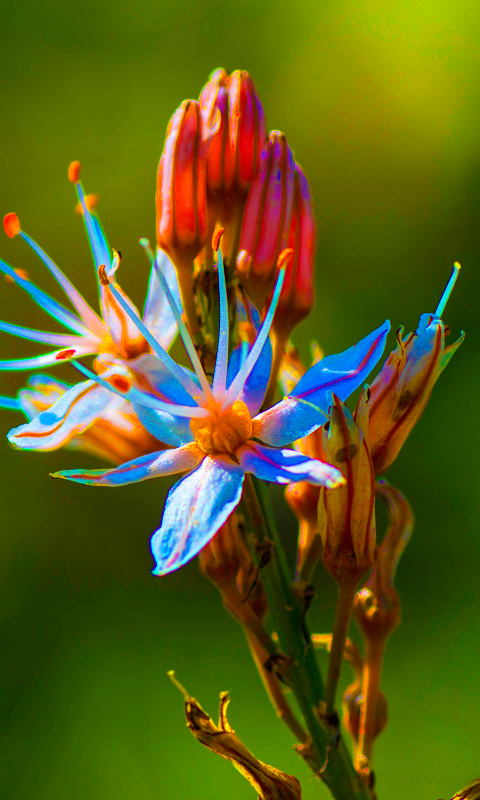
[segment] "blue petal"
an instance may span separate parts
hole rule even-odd
[[[191,396],[184,387],[172,374],[168,368],[160,359],[153,355],[149,354],[144,354],[129,362],[129,367],[140,376],[139,388],[141,388],[142,378],[146,379],[150,387],[162,397],[171,402],[180,405],[185,405],[194,407],[197,405]],[[195,374],[190,370],[180,367],[187,377],[193,381],[199,386],[198,380]]]
[[[197,447],[188,445],[184,447],[159,451],[139,457],[123,464],[117,468],[102,470],[67,470],[55,473],[51,476],[89,485],[113,487],[121,486],[153,478],[174,474],[195,468],[204,455]]]
[[[312,366],[300,380],[289,396],[273,407],[255,417],[253,435],[266,443],[277,447],[286,445],[311,433],[323,424],[334,393],[343,401],[357,388],[363,383],[382,355],[390,325],[388,321],[379,328],[352,347],[340,354],[329,356]]]
[[[194,441],[194,437],[190,428],[190,420],[185,417],[177,417],[165,411],[151,408],[132,402],[133,407],[140,422],[146,430],[161,442],[174,447],[177,447]]]
[[[269,338],[268,338],[254,367],[246,380],[241,394],[239,398],[246,404],[251,416],[257,414],[263,402],[269,381],[272,361],[272,346]],[[227,388],[229,387],[242,365],[246,355],[251,349],[251,345],[248,348],[241,345],[232,352],[229,362],[227,377]]]
[[[288,397],[255,417],[253,421],[253,438],[257,438],[266,443],[275,447],[281,447],[296,441],[308,435],[319,428],[327,420],[327,415],[315,406],[297,398]]]
[[[168,495],[161,526],[152,537],[151,547],[156,563],[154,574],[159,575],[167,574],[181,567],[196,555],[211,540],[239,503],[241,496],[244,477],[244,471],[226,456],[205,457],[195,471],[189,474],[173,486]]]
[[[150,277],[147,297],[144,309],[143,320],[146,326],[165,349],[169,348],[177,333],[177,326],[173,312],[165,292],[162,287],[158,275],[158,269],[161,269],[173,296],[179,308],[181,308],[181,299],[175,269],[167,254],[159,250],[156,257],[156,264],[152,266]]]
[[[383,352],[387,335],[390,329],[390,324],[387,320],[382,326],[342,353],[325,357],[319,362],[311,367],[300,380],[292,392],[290,396],[304,399],[318,407],[326,413],[332,401],[333,392],[344,402],[355,389],[363,384],[371,370],[375,367]]]
[[[81,433],[89,427],[104,411],[111,398],[111,394],[104,388],[90,380],[78,384],[72,387],[67,391],[47,410],[41,412],[28,423],[13,429],[8,433],[7,437],[11,443],[22,449],[52,450],[65,445],[73,437]]]
[[[333,488],[345,482],[342,473],[333,466],[318,460],[309,458],[297,451],[289,449],[279,449],[267,448],[252,442],[248,443],[236,451],[240,464],[246,471],[252,473],[262,480],[283,484],[305,480],[313,484]]]

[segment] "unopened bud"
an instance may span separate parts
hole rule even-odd
[[[397,333],[398,346],[390,355],[370,387],[369,412],[369,436],[371,452],[376,474],[384,473],[394,461],[410,432],[424,411],[435,383],[464,339],[463,333],[457,341],[446,347],[445,343],[447,332],[441,316],[459,270],[459,265],[455,265],[452,276],[435,313],[422,315],[416,333],[411,333],[404,340],[402,328]]]
[[[229,146],[233,156],[232,189],[244,193],[249,191],[259,167],[260,155],[266,139],[265,115],[256,91],[254,83],[248,72],[241,70],[236,70],[228,77],[227,86],[229,102]]]
[[[294,163],[292,153],[283,134],[273,130],[260,156],[260,168],[251,188],[244,214],[239,250],[247,252],[248,258],[244,257],[237,260],[238,272],[243,285],[257,307],[262,308],[273,286],[275,280],[278,257],[288,244],[292,211],[294,180]]]
[[[315,225],[312,199],[309,184],[301,168],[297,164],[295,168],[294,194],[291,224],[289,236],[289,245],[293,250],[293,258],[287,268],[284,282],[272,328],[282,340],[286,340],[295,326],[299,324],[310,312],[313,306],[315,297],[314,274],[315,244]]]
[[[168,125],[164,149],[160,161],[157,178],[156,204],[157,208],[157,238],[159,246],[169,254],[177,267],[183,267],[197,256],[207,240],[206,177],[206,159],[211,142],[219,123],[219,115],[212,119],[207,120],[203,117],[198,102],[191,100],[185,100],[173,115]]]
[[[393,583],[396,568],[401,555],[411,535],[414,520],[411,506],[401,492],[384,481],[378,481],[377,486],[377,493],[387,505],[389,516],[389,526],[382,542],[377,551],[373,569],[362,589],[355,595],[354,616],[365,638],[369,641],[386,640],[399,624],[401,617],[400,599]]]
[[[324,545],[322,557],[325,568],[340,585],[355,586],[373,564],[375,548],[375,522],[374,507],[375,493],[373,468],[365,434],[364,420],[361,426],[355,422],[346,406],[334,394],[328,422],[323,429],[323,444],[327,461],[341,469],[347,482],[333,491],[322,490],[318,507],[319,529]]]

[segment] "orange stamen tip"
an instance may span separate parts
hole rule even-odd
[[[73,349],[68,349],[66,350],[60,351],[55,355],[56,360],[65,360],[70,358],[74,356],[77,350]]]
[[[20,233],[21,229],[18,217],[15,212],[11,212],[6,214],[4,218],[4,228],[6,233],[9,238],[13,238]]]
[[[98,275],[101,285],[105,287],[109,286],[110,282],[108,277],[106,271],[105,265],[101,265],[98,269]]]
[[[225,229],[222,227],[216,229],[213,235],[212,240],[212,248],[214,252],[218,252],[222,236],[223,236]]]
[[[247,274],[250,268],[252,259],[251,255],[245,250],[241,250],[237,257],[237,267],[238,271],[242,274]]]
[[[294,252],[292,248],[285,248],[280,254],[277,261],[277,266],[279,270],[285,267],[286,268],[290,262]]]
[[[77,183],[79,180],[81,167],[81,163],[78,161],[73,161],[69,164],[68,171],[68,179],[73,183]]]
[[[95,194],[87,194],[84,199],[87,209],[91,212],[97,205],[99,200],[99,196]],[[83,208],[82,203],[78,202],[75,208],[75,212],[79,215],[83,215]]]
[[[21,268],[15,268],[14,271],[17,276],[24,280],[30,280],[29,273],[25,270]],[[11,275],[5,274],[4,279],[6,283],[14,285],[15,281]]]

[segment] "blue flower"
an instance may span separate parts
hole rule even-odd
[[[284,446],[318,428],[323,422],[334,393],[343,400],[362,383],[382,355],[389,326],[387,322],[342,354],[328,357],[313,366],[300,380],[289,396],[270,409],[259,413],[270,377],[271,351],[268,337],[284,278],[284,268],[279,272],[271,303],[253,345],[242,344],[228,359],[228,307],[223,262],[219,251],[218,264],[220,304],[219,341],[212,385],[208,382],[176,301],[161,273],[160,279],[171,304],[182,339],[192,362],[193,372],[180,367],[160,348],[152,347],[158,357],[156,363],[152,360],[149,381],[153,391],[139,390],[134,385],[122,392],[104,379],[79,366],[85,374],[110,390],[121,394],[132,403],[142,423],[154,436],[173,447],[136,458],[114,469],[85,471],[71,470],[55,473],[56,477],[96,486],[119,486],[155,477],[187,473],[169,492],[160,528],[154,533],[151,545],[156,564],[154,574],[163,575],[183,566],[208,543],[240,502],[245,474],[250,473],[266,481],[282,484],[304,480],[314,484],[333,488],[344,482],[342,474],[335,468]],[[144,326],[110,280],[107,271],[100,269],[100,281],[143,333]],[[34,420],[22,430],[33,430]],[[20,428],[12,435],[18,439]]]

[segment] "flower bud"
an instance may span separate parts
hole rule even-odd
[[[265,115],[252,79],[246,71],[236,70],[228,77],[227,84],[229,103],[229,144],[233,157],[232,188],[242,193],[248,193],[259,168],[260,155],[266,139]]]
[[[295,169],[293,205],[288,245],[294,252],[292,260],[287,268],[284,282],[272,328],[277,336],[283,340],[287,340],[295,326],[299,324],[310,312],[313,306],[315,297],[314,272],[315,248],[315,226],[312,197],[307,179],[300,167],[296,164]]]
[[[192,100],[185,100],[173,115],[168,125],[164,149],[160,161],[157,178],[156,204],[157,208],[157,239],[159,246],[169,254],[177,267],[182,267],[191,262],[200,251],[207,240],[206,177],[206,159],[211,142],[220,122],[218,113],[208,118],[202,115],[199,104]]]
[[[399,329],[397,336],[398,345],[388,358],[370,387],[369,412],[369,437],[371,453],[376,475],[385,472],[395,459],[407,437],[425,409],[435,383],[464,339],[463,333],[457,341],[446,347],[445,342],[448,331],[440,317],[446,301],[443,297],[435,314],[423,314],[416,332],[402,339],[403,330]],[[459,265],[454,268],[458,274]]]
[[[346,484],[332,491],[322,490],[318,508],[319,530],[324,546],[322,558],[325,567],[339,585],[352,587],[357,585],[360,579],[373,565],[375,546],[375,523],[374,506],[375,492],[373,467],[365,434],[367,421],[363,418],[355,422],[348,409],[334,394],[333,403],[328,420],[323,429],[323,445],[328,462],[338,467],[346,479]]]
[[[294,160],[285,136],[280,132],[272,131],[260,157],[260,169],[253,183],[246,205],[241,233],[237,266],[240,278],[247,292],[257,307],[261,309],[266,301],[275,281],[277,260],[281,252],[287,247],[292,213],[294,181]]]
[[[243,624],[250,628],[255,627],[257,633],[261,635],[256,623],[264,621],[267,613],[267,601],[261,580],[241,535],[238,515],[234,514],[227,521],[217,534],[199,554],[200,569],[217,587],[221,593],[224,604],[228,611]]]
[[[393,583],[395,571],[400,557],[411,535],[414,520],[410,504],[401,492],[384,481],[379,481],[376,488],[378,494],[388,506],[389,526],[382,542],[377,551],[374,566],[370,575],[362,588],[356,595],[354,607],[354,617],[367,641],[386,640],[399,624],[401,619],[400,600]]]
[[[210,116],[217,110],[220,116],[219,127],[212,139],[206,162],[206,178],[208,191],[215,194],[219,193],[224,194],[230,190],[232,184],[233,170],[233,155],[229,139],[229,100],[227,88],[228,76],[227,72],[221,68],[213,72],[208,82],[202,90],[199,97],[199,105],[203,115]]]
[[[450,800],[480,800],[480,778],[471,783],[466,787],[454,795]]]
[[[322,541],[317,529],[317,511],[319,496],[319,487],[311,485],[305,481],[290,484],[286,487],[285,494],[286,500],[299,522],[298,550],[296,576],[298,580],[310,580],[315,566],[321,554],[322,546]]]

